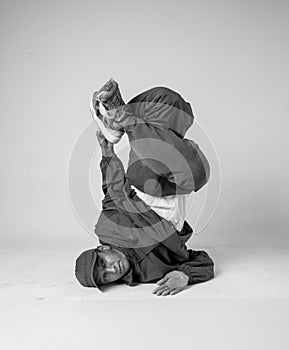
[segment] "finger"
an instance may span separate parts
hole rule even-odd
[[[155,290],[157,291],[167,288],[171,287],[170,286],[168,283],[168,282],[161,285],[158,285],[156,289]]]
[[[174,295],[179,293],[182,289],[183,288],[176,288],[169,293],[172,295]]]
[[[154,293],[156,294],[160,294],[161,293],[169,288],[167,285],[163,285],[165,286],[161,286],[155,289]]]
[[[157,293],[162,291],[166,289],[168,287],[166,286],[161,286],[157,288],[153,291],[153,293]]]
[[[165,290],[162,290],[156,293],[157,297],[158,296],[164,295],[162,294],[166,292],[170,290],[166,289],[163,289]]]
[[[157,282],[158,285],[161,285],[168,281],[169,277],[165,276],[165,277]]]
[[[160,294],[163,296],[166,296],[170,294],[171,290],[172,289],[167,289],[169,290],[166,290]]]
[[[97,139],[100,144],[102,141],[102,134],[100,130],[97,130],[96,133]]]
[[[99,129],[97,129],[96,132],[96,136],[99,137],[104,137],[104,136],[101,130]]]
[[[97,130],[96,133],[97,138],[100,145],[106,140],[104,136],[100,130]]]

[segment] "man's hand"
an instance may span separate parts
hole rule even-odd
[[[102,155],[106,157],[111,157],[115,154],[114,151],[113,147],[114,145],[107,140],[104,136],[101,131],[97,130],[96,133],[97,138],[100,146],[101,147]]]
[[[171,295],[177,294],[178,293],[184,289],[188,284],[189,278],[186,274],[181,271],[173,271],[169,273],[168,273],[165,277],[156,283],[159,285],[153,292],[154,294],[159,295],[165,296],[170,294]]]

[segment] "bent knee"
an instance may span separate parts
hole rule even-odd
[[[178,101],[181,97],[182,98],[180,94],[173,90],[167,87],[163,86],[157,86],[149,90],[152,96],[154,95],[163,97],[164,99],[165,97],[171,100],[177,99]]]

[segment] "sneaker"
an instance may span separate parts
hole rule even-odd
[[[107,110],[110,110],[117,109],[120,107],[125,105],[120,92],[118,84],[115,80],[111,78],[99,89],[98,93],[98,97],[100,97],[102,102]],[[99,94],[106,91],[105,98],[104,95],[101,99],[101,94]]]
[[[115,80],[111,78],[100,88],[98,92],[96,97],[103,105],[106,111],[106,118],[115,120],[116,122],[124,117],[127,107],[124,102],[121,95],[118,84]]]
[[[107,140],[111,143],[115,143],[114,144],[119,142],[124,133],[123,131],[115,130],[114,130],[110,128],[105,125],[105,118],[107,118],[107,112],[97,97],[99,96],[99,91],[94,93],[93,93],[91,98],[90,101],[90,109],[92,116],[92,117],[96,123],[97,127],[97,131],[102,133]]]

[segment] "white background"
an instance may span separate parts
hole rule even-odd
[[[1,84],[0,88],[1,104],[0,154],[1,158],[1,239],[12,241],[35,239],[64,240],[78,238],[85,233],[75,218],[70,206],[67,191],[67,171],[70,154],[78,136],[91,120],[88,105],[91,93],[110,77],[114,77],[119,83],[125,102],[145,89],[158,85],[167,86],[177,91],[192,104],[196,118],[212,140],[220,159],[222,172],[222,193],[217,213],[201,238],[210,242],[219,242],[261,246],[288,245],[287,227],[288,223],[288,136],[288,4],[284,1],[211,1],[121,2],[93,1],[1,1]]]

